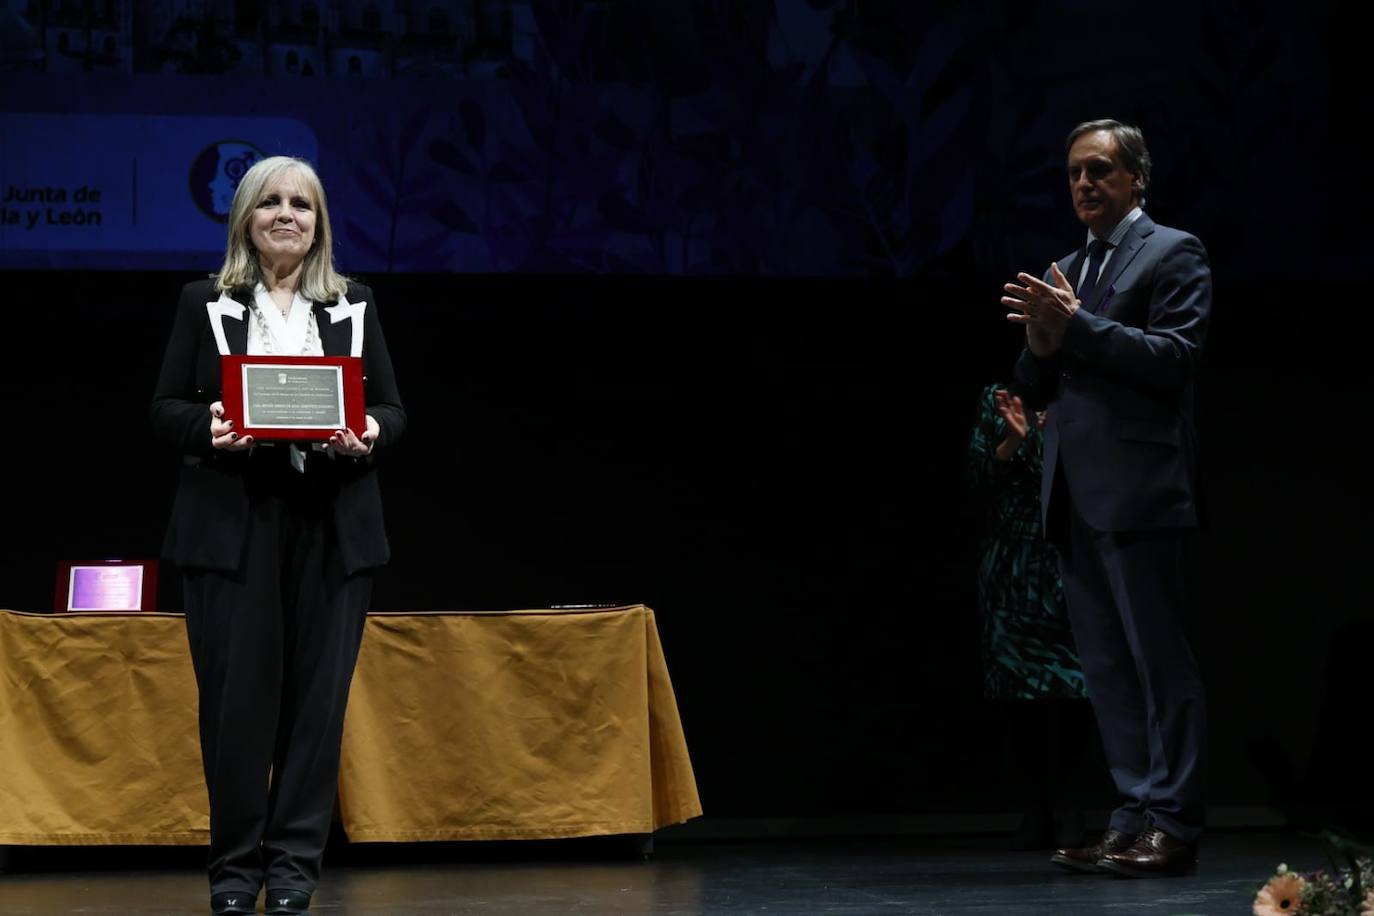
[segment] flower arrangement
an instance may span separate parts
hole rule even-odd
[[[1346,835],[1328,831],[1321,836],[1330,867],[1305,873],[1292,872],[1286,864],[1280,864],[1273,875],[1259,890],[1252,908],[1253,916],[1374,916],[1374,849],[1361,846]]]

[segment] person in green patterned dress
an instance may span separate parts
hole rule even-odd
[[[1045,700],[1080,700],[1086,697],[1084,679],[1072,639],[1054,549],[1042,536],[1040,501],[1043,415],[1029,416],[1019,397],[1005,385],[984,387],[967,455],[966,476],[980,508],[977,581],[982,633],[983,696],[998,703],[1005,720],[1011,781],[1023,808],[1023,820],[1014,840],[1022,848],[1052,848],[1056,842],[1048,773],[1061,771],[1047,756],[1061,756],[1080,743],[1084,709],[1048,709]],[[1075,824],[1063,827],[1071,835]]]

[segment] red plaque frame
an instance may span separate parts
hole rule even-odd
[[[366,429],[361,359],[357,357],[248,355],[227,355],[221,357],[222,379],[222,401],[225,419],[233,421],[235,430],[242,436],[251,435],[257,441],[299,441],[326,442],[339,427],[256,427],[247,425],[244,418],[243,370],[246,365],[336,367],[342,369],[345,426],[360,436]]]

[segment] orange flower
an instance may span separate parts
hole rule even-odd
[[[1261,890],[1256,897],[1253,907],[1253,916],[1292,916],[1301,912],[1300,898],[1307,882],[1300,876],[1290,872],[1273,877]]]

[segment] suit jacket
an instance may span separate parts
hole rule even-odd
[[[1066,497],[1094,530],[1116,532],[1195,527],[1199,521],[1193,389],[1211,310],[1212,286],[1206,251],[1195,236],[1156,224],[1144,213],[1134,222],[1107,264],[1093,294],[1068,321],[1063,347],[1053,357],[1041,359],[1026,349],[1018,360],[1015,375],[1032,407],[1048,410],[1044,431],[1044,469],[1041,498],[1046,532],[1055,533]],[[1066,276],[1075,280],[1087,255],[1086,247],[1060,261]]]
[[[163,553],[183,568],[238,570],[248,533],[249,499],[245,482],[249,452],[229,452],[211,447],[209,404],[221,398],[221,354],[245,354],[251,293],[221,294],[207,278],[184,286],[150,410],[154,435],[180,449],[184,459]],[[352,282],[337,303],[312,303],[325,355],[362,357],[366,411],[376,419],[381,430],[371,455],[364,458],[340,457],[320,463],[334,479],[334,520],[347,574],[386,563],[390,557],[373,457],[399,440],[407,422],[370,288]]]

